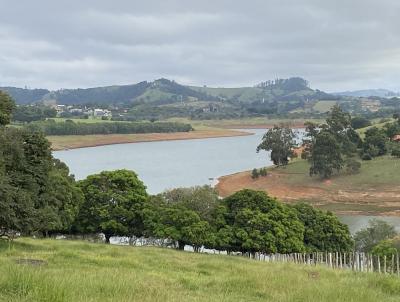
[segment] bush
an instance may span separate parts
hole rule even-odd
[[[391,152],[391,154],[393,157],[400,158],[400,146],[397,146],[393,148]]]
[[[264,166],[264,168],[261,168],[259,171],[260,176],[267,176],[267,170]]]
[[[255,167],[252,171],[251,176],[253,179],[257,179],[260,175],[257,169]]]
[[[347,173],[351,174],[355,174],[359,173],[360,167],[361,169],[361,163],[359,161],[352,159],[348,159],[346,163],[346,169]]]
[[[372,158],[371,154],[367,153],[364,153],[361,157],[362,160],[372,160]]]

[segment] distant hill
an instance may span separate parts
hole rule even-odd
[[[8,87],[0,87],[0,90],[6,91],[9,95],[11,95],[18,104],[27,104],[39,102],[43,100],[44,96],[51,92],[50,91],[46,89],[28,89],[24,88]]]
[[[340,96],[361,97],[371,97],[376,96],[374,97],[389,98],[399,96],[400,96],[400,93],[391,91],[386,89],[369,89],[365,90],[348,91],[342,92],[335,92],[331,94]]]
[[[59,104],[84,104],[89,103],[106,104],[147,103],[157,105],[188,101],[207,101],[212,102],[221,101],[225,101],[249,103],[262,103],[276,101],[304,101],[323,98],[330,99],[333,97],[318,90],[314,90],[309,87],[307,81],[301,78],[291,78],[289,79],[279,79],[263,82],[252,87],[228,88],[216,88],[189,86],[185,86],[166,79],[161,79],[150,82],[142,82],[130,85],[120,85],[81,89],[62,89],[54,91],[50,91],[46,89],[26,89],[10,87],[5,87],[0,89],[6,91],[20,104],[24,104],[45,101],[54,101]]]

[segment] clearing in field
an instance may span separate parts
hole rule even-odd
[[[337,104],[337,101],[331,100],[325,100],[323,101],[318,101],[313,107],[314,110],[319,112],[324,113],[330,111],[333,106]]]

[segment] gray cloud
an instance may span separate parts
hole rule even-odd
[[[1,13],[0,24],[0,86],[7,85],[41,87],[52,89],[134,83],[164,77],[188,84],[219,86],[231,86],[252,85],[260,81],[277,77],[302,76],[308,79],[314,87],[330,91],[382,87],[400,91],[400,20],[397,16],[400,9],[400,1],[344,0],[333,1],[303,0],[235,1],[135,1],[21,0],[17,1],[0,0]]]

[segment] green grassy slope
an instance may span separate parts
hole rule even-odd
[[[400,301],[400,279],[381,275],[332,270],[322,267],[310,267],[292,264],[263,263],[241,257],[195,254],[159,248],[110,246],[73,241],[18,239],[12,249],[8,249],[6,242],[0,242],[0,301],[49,301],[53,302],[64,301],[241,301],[338,301],[342,302],[347,301]],[[17,259],[38,259],[46,261],[46,265],[16,264]]]

